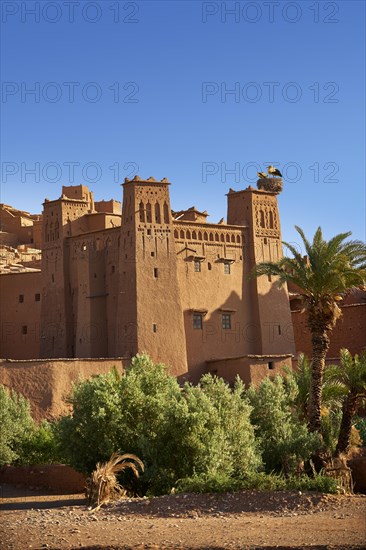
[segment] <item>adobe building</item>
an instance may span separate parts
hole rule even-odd
[[[123,185],[123,205],[113,200],[96,202],[92,192],[84,185],[63,187],[61,198],[54,200],[45,199],[42,217],[42,262],[40,271],[26,269],[16,274],[9,273],[0,276],[1,293],[7,305],[2,310],[1,357],[17,359],[96,358],[129,358],[142,351],[148,352],[153,359],[170,365],[175,375],[195,381],[205,372],[214,372],[232,381],[238,373],[247,384],[280,371],[284,364],[290,364],[295,348],[287,288],[279,289],[271,277],[247,278],[250,271],[259,261],[280,259],[282,252],[280,224],[277,200],[278,188],[271,187],[271,181],[265,189],[230,190],[228,194],[227,222],[207,223],[207,212],[200,212],[194,207],[177,212],[171,210],[168,180],[143,179],[137,176],[132,180],[126,179]]]
[[[40,215],[33,215],[27,212],[18,210],[8,205],[0,204],[0,245],[4,245],[16,247],[20,244],[25,245],[33,245],[33,249],[41,249],[42,220]]]

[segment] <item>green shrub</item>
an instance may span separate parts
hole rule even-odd
[[[39,426],[34,426],[27,436],[22,442],[19,452],[19,457],[16,461],[16,464],[23,465],[59,463],[65,462],[61,452],[63,451],[59,448],[55,434],[55,426],[47,421],[43,421]]]
[[[295,411],[291,410],[292,401],[286,388],[282,377],[278,376],[272,382],[269,378],[265,378],[257,389],[251,386],[246,394],[246,398],[253,408],[251,415],[252,422],[255,426],[256,435],[261,447],[263,460],[266,472],[282,472],[289,474],[296,471],[301,463],[309,459],[312,454],[320,445],[319,436],[309,433],[305,422],[298,417]]]
[[[21,465],[43,464],[62,461],[60,450],[57,444],[54,426],[46,421],[43,422],[38,426],[31,417],[29,401],[22,396],[13,391],[8,393],[4,386],[0,385],[0,465],[8,464]]]
[[[176,378],[170,375],[163,364],[154,364],[147,355],[139,355],[132,359],[131,367],[122,375],[120,386],[120,431],[117,445],[120,450],[134,453],[142,459],[145,465],[145,472],[139,481],[133,480],[128,473],[124,476],[129,478],[134,488],[141,494],[151,491],[158,494],[169,491],[175,478],[175,472],[179,465],[176,455],[172,455],[167,434],[172,432],[171,426],[172,416],[171,411],[175,410],[181,398],[181,389]],[[128,486],[128,480],[124,479],[124,484]]]
[[[175,488],[176,492],[211,493],[233,492],[243,490],[278,491],[290,490],[313,491],[333,494],[338,492],[337,480],[328,476],[318,475],[312,478],[305,475],[299,476],[292,475],[288,476],[273,473],[269,474],[262,472],[257,472],[251,474],[243,479],[235,478],[222,474],[218,474],[214,476],[198,475],[178,480]]]
[[[194,475],[214,479],[223,477],[235,478],[256,471],[261,465],[260,455],[255,441],[254,430],[250,422],[250,415],[251,409],[242,397],[244,390],[242,383],[238,381],[233,391],[221,378],[205,375],[198,386],[186,384],[183,389],[180,400],[169,410],[170,418],[169,427],[165,435],[165,447],[174,467],[175,478],[185,478]]]
[[[197,475],[178,480],[174,489],[179,493],[187,492],[194,493],[213,493],[232,492],[237,491],[243,488],[243,484],[241,480],[230,477],[226,474],[218,473],[214,475]]]
[[[57,424],[56,429],[57,438],[68,463],[81,472],[90,473],[98,461],[107,461],[114,451],[119,450],[119,437],[121,428],[120,421],[120,381],[114,371],[108,374],[96,376],[86,381],[74,385],[70,399],[73,406],[73,415],[62,417]]]
[[[243,488],[272,491],[289,490],[314,491],[328,493],[337,493],[338,491],[337,481],[333,478],[327,476],[314,474],[314,477],[310,477],[304,474],[302,475],[287,475],[271,473],[267,474],[260,472],[248,477],[244,482]]]
[[[22,446],[25,441],[34,428],[34,422],[30,413],[30,403],[22,396],[17,394],[12,390],[9,394],[3,385],[0,385],[0,465],[10,464],[20,458]]]
[[[244,387],[238,382],[233,392],[222,379],[208,375],[203,377],[200,385],[195,387],[187,383],[182,389],[175,378],[169,375],[163,364],[155,365],[145,354],[134,358],[130,368],[119,378],[113,373],[101,376],[74,386],[71,399],[74,409],[72,416],[62,419],[59,424],[60,440],[72,465],[82,471],[89,473],[98,461],[107,460],[113,451],[134,453],[144,461],[145,473],[134,487],[140,494],[148,492],[155,494],[169,492],[178,479],[198,475],[219,475],[236,476],[256,470],[261,463],[250,419],[251,407],[242,398]],[[122,482],[128,486],[128,479]]]

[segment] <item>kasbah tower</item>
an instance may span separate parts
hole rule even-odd
[[[285,364],[290,365],[295,348],[287,288],[280,289],[271,277],[249,278],[249,273],[258,262],[278,259],[283,255],[277,198],[279,181],[268,179],[264,188],[228,191],[227,223],[223,219],[217,224],[207,223],[207,212],[200,212],[194,207],[176,213],[171,210],[169,190],[170,183],[164,178],[160,182],[151,177],[144,181],[137,175],[132,181],[126,178],[123,188],[122,218],[118,201],[94,202],[93,194],[85,185],[64,187],[60,199],[44,201],[43,222],[39,358],[128,358],[145,351],[155,360],[171,366],[171,372],[180,378],[195,381],[205,372],[216,373],[231,382],[238,373],[246,383],[257,382],[265,376],[279,372]]]

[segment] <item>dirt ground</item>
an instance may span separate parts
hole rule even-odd
[[[128,499],[105,506],[97,512],[89,511],[82,495],[51,495],[18,487],[3,485],[0,490],[0,548],[12,550],[73,549],[154,549],[158,548],[211,549],[225,548],[230,549],[309,548],[313,550],[328,549],[366,549],[366,496],[334,496],[311,493],[242,491],[238,493],[218,495],[209,494],[205,495],[182,494],[149,499]]]

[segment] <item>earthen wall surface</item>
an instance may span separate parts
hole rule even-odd
[[[51,420],[69,412],[71,407],[65,401],[71,391],[73,382],[87,379],[92,376],[109,372],[114,366],[121,373],[123,369],[129,365],[129,358],[109,358],[107,359],[73,359],[17,361],[0,361],[0,383],[6,387],[14,390],[30,400],[32,416],[37,421],[46,418]]]
[[[258,357],[243,356],[245,357],[236,357],[228,358],[218,361],[212,361],[208,362],[208,368],[211,373],[224,378],[232,385],[235,381],[237,375],[242,379],[246,386],[253,385],[258,386],[265,377],[273,378],[277,375],[283,375],[285,367],[291,368],[291,356],[283,357],[266,356]]]
[[[341,306],[342,316],[337,322],[330,336],[330,347],[327,354],[328,358],[338,358],[340,349],[345,346],[352,354],[359,353],[366,348],[366,302],[360,304],[356,304]],[[310,331],[307,326],[307,316],[305,312],[298,310],[291,313],[295,337],[297,353],[302,352],[311,357],[312,352]]]
[[[0,343],[0,357],[6,358],[23,359],[31,357],[39,357],[40,351],[40,338],[41,304],[43,298],[42,283],[42,276],[40,270],[35,272],[15,273],[4,274],[0,275],[0,299],[1,307],[0,322],[1,326]]]

